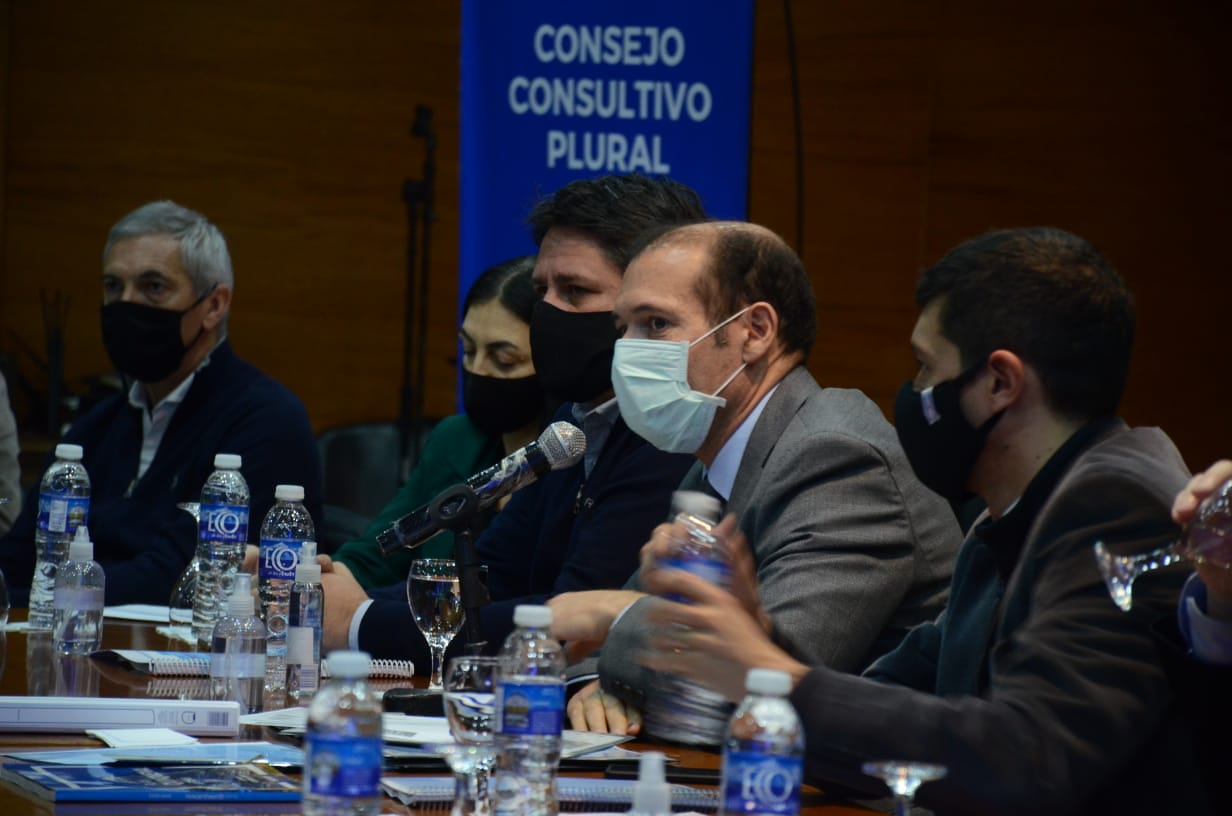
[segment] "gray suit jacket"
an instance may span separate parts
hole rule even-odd
[[[916,480],[891,426],[874,403],[858,390],[820,388],[805,368],[798,367],[785,377],[766,405],[750,437],[735,480],[727,510],[738,515],[756,560],[761,600],[773,623],[776,642],[800,661],[854,673],[897,644],[911,626],[934,618],[943,608],[961,534],[950,506]],[[635,658],[648,632],[642,600],[629,609],[610,633],[598,663],[603,687],[641,707],[648,677]],[[700,462],[688,473],[682,488],[701,479]]]

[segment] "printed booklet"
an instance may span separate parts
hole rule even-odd
[[[20,789],[39,798],[59,802],[89,802],[112,801],[137,802],[259,802],[298,801],[300,797],[300,781],[264,765],[196,766],[150,767],[101,765],[58,765],[10,763],[0,768],[0,778]]]

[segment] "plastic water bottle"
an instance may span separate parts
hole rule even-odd
[[[80,445],[61,444],[56,447],[55,460],[45,473],[40,484],[39,511],[35,534],[36,560],[29,601],[28,626],[30,630],[51,630],[53,621],[53,596],[57,569],[67,556],[70,543],[78,526],[87,524],[90,495],[90,481],[82,462],[83,451]]]
[[[647,734],[683,744],[716,746],[721,742],[732,707],[721,695],[674,674],[663,672],[653,675],[645,706],[644,727]],[[669,545],[669,554],[659,562],[663,565],[692,573],[722,587],[730,587],[731,571],[721,540],[713,533],[722,509],[717,498],[702,492],[676,491],[672,500],[674,526]],[[672,596],[672,600],[683,601],[687,599]]]
[[[697,575],[714,584],[727,588],[731,581],[731,569],[721,541],[714,534],[713,529],[719,520],[720,506],[718,499],[706,493],[691,491],[677,491],[673,494],[672,505],[675,514],[672,520],[680,531],[672,531],[667,555],[659,562],[665,566],[683,570]],[[672,600],[685,600],[680,597]]]
[[[380,812],[381,801],[380,778],[382,767],[382,711],[380,701],[367,682],[371,662],[368,653],[336,650],[327,658],[331,678],[313,698],[309,708],[305,747],[305,766],[303,777],[302,814],[306,816],[374,816]]]
[[[53,635],[55,651],[63,655],[84,655],[98,649],[102,640],[105,579],[101,566],[93,559],[93,545],[86,526],[80,525],[69,548],[67,560],[60,565],[56,573],[53,606]]]
[[[791,690],[791,678],[786,672],[756,668],[749,671],[746,680],[747,695],[734,713],[727,729],[723,751],[721,793],[723,814],[756,814],[793,815],[799,813],[803,764],[804,742],[801,726],[794,708],[786,698]]]
[[[212,636],[210,671],[212,698],[216,700],[234,700],[240,704],[242,713],[254,713],[262,711],[265,672],[267,636],[265,624],[256,616],[250,574],[241,573],[236,576],[226,612],[217,619]]]
[[[235,574],[242,564],[244,550],[248,537],[250,495],[248,486],[240,471],[243,459],[237,454],[218,453],[214,459],[215,470],[208,478],[201,491],[199,512],[197,558],[200,567],[193,597],[193,631],[200,650],[210,650],[214,624],[219,615],[225,613]]]
[[[267,627],[268,643],[265,686],[268,691],[280,691],[285,688],[286,672],[286,647],[287,619],[290,594],[303,542],[315,539],[314,525],[310,515],[302,503],[304,496],[304,487],[296,485],[277,485],[275,492],[276,503],[267,513],[260,529],[259,580],[262,614]]]
[[[559,812],[555,778],[560,755],[564,702],[564,656],[559,642],[551,636],[552,610],[545,606],[518,605],[514,613],[515,629],[506,640],[500,654],[500,676],[497,682],[495,700],[494,743],[498,755],[495,776],[495,813],[540,816]]]
[[[287,635],[286,686],[288,696],[297,703],[307,703],[318,689],[320,672],[320,654],[324,615],[324,594],[321,579],[321,567],[316,560],[317,542],[309,541],[303,544],[294,582],[291,589]]]

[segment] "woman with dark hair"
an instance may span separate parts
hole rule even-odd
[[[433,429],[407,482],[358,539],[343,544],[332,558],[347,565],[362,586],[369,589],[405,580],[413,558],[452,558],[454,535],[446,530],[414,550],[402,550],[386,558],[381,555],[375,537],[399,518],[433,499],[444,489],[461,482],[536,438],[556,407],[548,401],[536,377],[530,351],[529,322],[536,295],[530,282],[535,256],[524,256],[495,265],[479,275],[465,298],[461,328],[464,413],[446,417]]]

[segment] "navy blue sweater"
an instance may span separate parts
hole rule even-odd
[[[138,603],[166,604],[173,586],[196,550],[196,529],[189,514],[176,508],[177,503],[198,501],[203,484],[212,471],[215,453],[239,453],[243,458],[242,472],[252,493],[249,542],[257,542],[261,520],[272,505],[275,484],[303,484],[308,509],[318,523],[321,517],[321,465],[305,407],[293,393],[235,355],[226,341],[213,350],[209,364],[200,369],[174,416],[145,475],[135,480],[142,440],[141,410],[130,406],[125,392],[107,398],[75,422],[63,441],[82,445],[92,489],[88,524],[97,559],[105,571],[107,604]],[[38,498],[37,488],[28,492],[20,517],[0,545],[0,567],[14,592],[14,606],[25,606],[34,567],[34,535]]]

